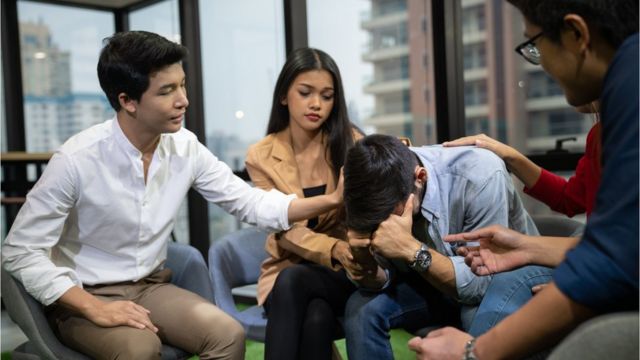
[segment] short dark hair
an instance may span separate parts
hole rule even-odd
[[[546,37],[554,41],[559,42],[561,31],[566,28],[563,19],[567,14],[576,14],[585,19],[591,31],[596,31],[609,44],[616,50],[628,36],[638,32],[638,0],[506,0],[520,10],[524,17],[531,23],[541,27]]]
[[[348,151],[344,169],[344,200],[346,215],[347,227],[359,233],[368,234],[376,230],[380,223],[389,217],[399,203],[406,201],[414,189],[414,171],[419,162],[417,156],[397,138],[391,136],[375,134],[367,136],[356,142],[353,148]]]
[[[336,63],[328,54],[318,49],[306,47],[296,49],[289,54],[277,80],[273,95],[271,112],[267,129],[267,135],[280,132],[289,126],[290,117],[288,107],[282,104],[282,100],[287,97],[287,92],[298,75],[305,72],[315,70],[325,70],[331,74],[334,90],[334,104],[328,119],[322,124],[322,131],[327,134],[328,140],[327,150],[331,159],[331,163],[336,181],[343,165],[347,151],[353,144],[353,126],[349,119],[340,72]]]
[[[127,32],[119,32],[108,38],[104,39],[104,46],[100,54],[97,69],[100,85],[114,110],[119,111],[121,107],[118,98],[119,93],[126,93],[131,99],[139,101],[142,95],[148,88],[150,74],[165,67],[182,61],[187,55],[187,49],[182,45],[172,42],[157,34],[144,31],[129,31]]]

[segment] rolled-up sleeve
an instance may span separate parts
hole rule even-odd
[[[228,165],[218,159],[202,144],[198,144],[199,149],[195,169],[193,186],[205,199],[218,205],[231,214],[238,217],[242,221],[270,232],[276,232],[289,229],[291,225],[288,219],[288,212],[291,201],[296,198],[295,194],[286,195],[275,189],[268,191],[253,187],[235,175]]]
[[[450,258],[454,267],[457,291],[460,303],[471,305],[479,304],[481,301],[492,278],[491,276],[476,276],[464,262],[464,257],[458,256],[454,256]]]
[[[49,305],[55,301],[73,286],[83,286],[76,273],[72,268],[56,266],[49,257],[49,250],[58,243],[67,217],[77,197],[75,173],[71,159],[65,155],[57,153],[50,160],[42,176],[27,196],[27,200],[20,210],[7,237],[2,246],[2,266],[14,277],[22,283],[28,293],[45,305]]]

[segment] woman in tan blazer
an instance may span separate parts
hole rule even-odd
[[[337,66],[330,56],[318,49],[300,48],[290,54],[278,78],[274,92],[272,108],[266,137],[249,148],[246,161],[246,167],[254,184],[263,189],[275,188],[285,193],[295,193],[299,198],[332,193],[339,182],[339,176],[347,151],[362,134],[349,122],[340,74]],[[331,359],[332,345],[338,325],[335,319],[343,314],[345,302],[356,288],[346,276],[344,268],[356,269],[346,238],[343,209],[339,207],[315,218],[295,223],[290,230],[269,235],[265,246],[269,256],[262,265],[258,288],[258,303],[264,304],[268,317],[265,345],[265,359]]]

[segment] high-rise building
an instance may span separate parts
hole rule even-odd
[[[22,22],[19,24],[20,28],[20,43],[22,63],[23,91],[25,96],[68,96],[71,92],[71,76],[70,53],[59,49],[57,45],[52,41],[48,26],[40,21],[36,23],[30,22]]]
[[[20,35],[25,122],[27,127],[26,132],[26,138],[27,150],[33,152],[48,152],[54,150],[67,139],[74,134],[113,115],[113,111],[103,93],[73,93],[71,81],[71,55],[69,51],[63,51],[53,41],[48,26],[41,21],[36,23],[30,22],[20,22]]]
[[[578,141],[566,143],[565,148],[579,151],[584,149],[585,136],[592,123],[589,117],[578,113],[566,104],[561,88],[539,67],[529,64],[515,54],[513,49],[523,38],[522,18],[513,7],[501,0],[461,0],[465,113],[467,134],[483,133],[510,144],[526,153],[540,153],[554,147],[556,138],[576,137]],[[374,65],[373,81],[364,88],[365,92],[374,96],[374,113],[363,121],[365,126],[373,127],[379,132],[391,135],[409,137],[417,144],[435,143],[435,98],[432,63],[433,54],[430,0],[371,0],[371,8],[360,24],[369,34],[370,40],[363,54],[363,60]]]

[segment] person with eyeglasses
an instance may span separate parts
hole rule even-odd
[[[438,329],[421,338],[410,339],[409,346],[420,359],[487,359],[520,358],[552,347],[561,342],[551,353],[550,359],[638,358],[638,275],[639,205],[638,141],[639,107],[638,2],[630,0],[507,0],[521,11],[525,19],[525,35],[530,39],[515,50],[530,63],[541,65],[562,87],[569,104],[576,106],[600,99],[600,120],[602,128],[602,175],[593,210],[589,218],[582,238],[563,241],[551,241],[547,238],[527,236],[500,226],[493,226],[466,233],[447,236],[447,241],[479,241],[479,247],[467,247],[466,262],[476,274],[482,275],[509,270],[528,264],[556,266],[552,282],[523,307],[477,338],[453,328]]]

